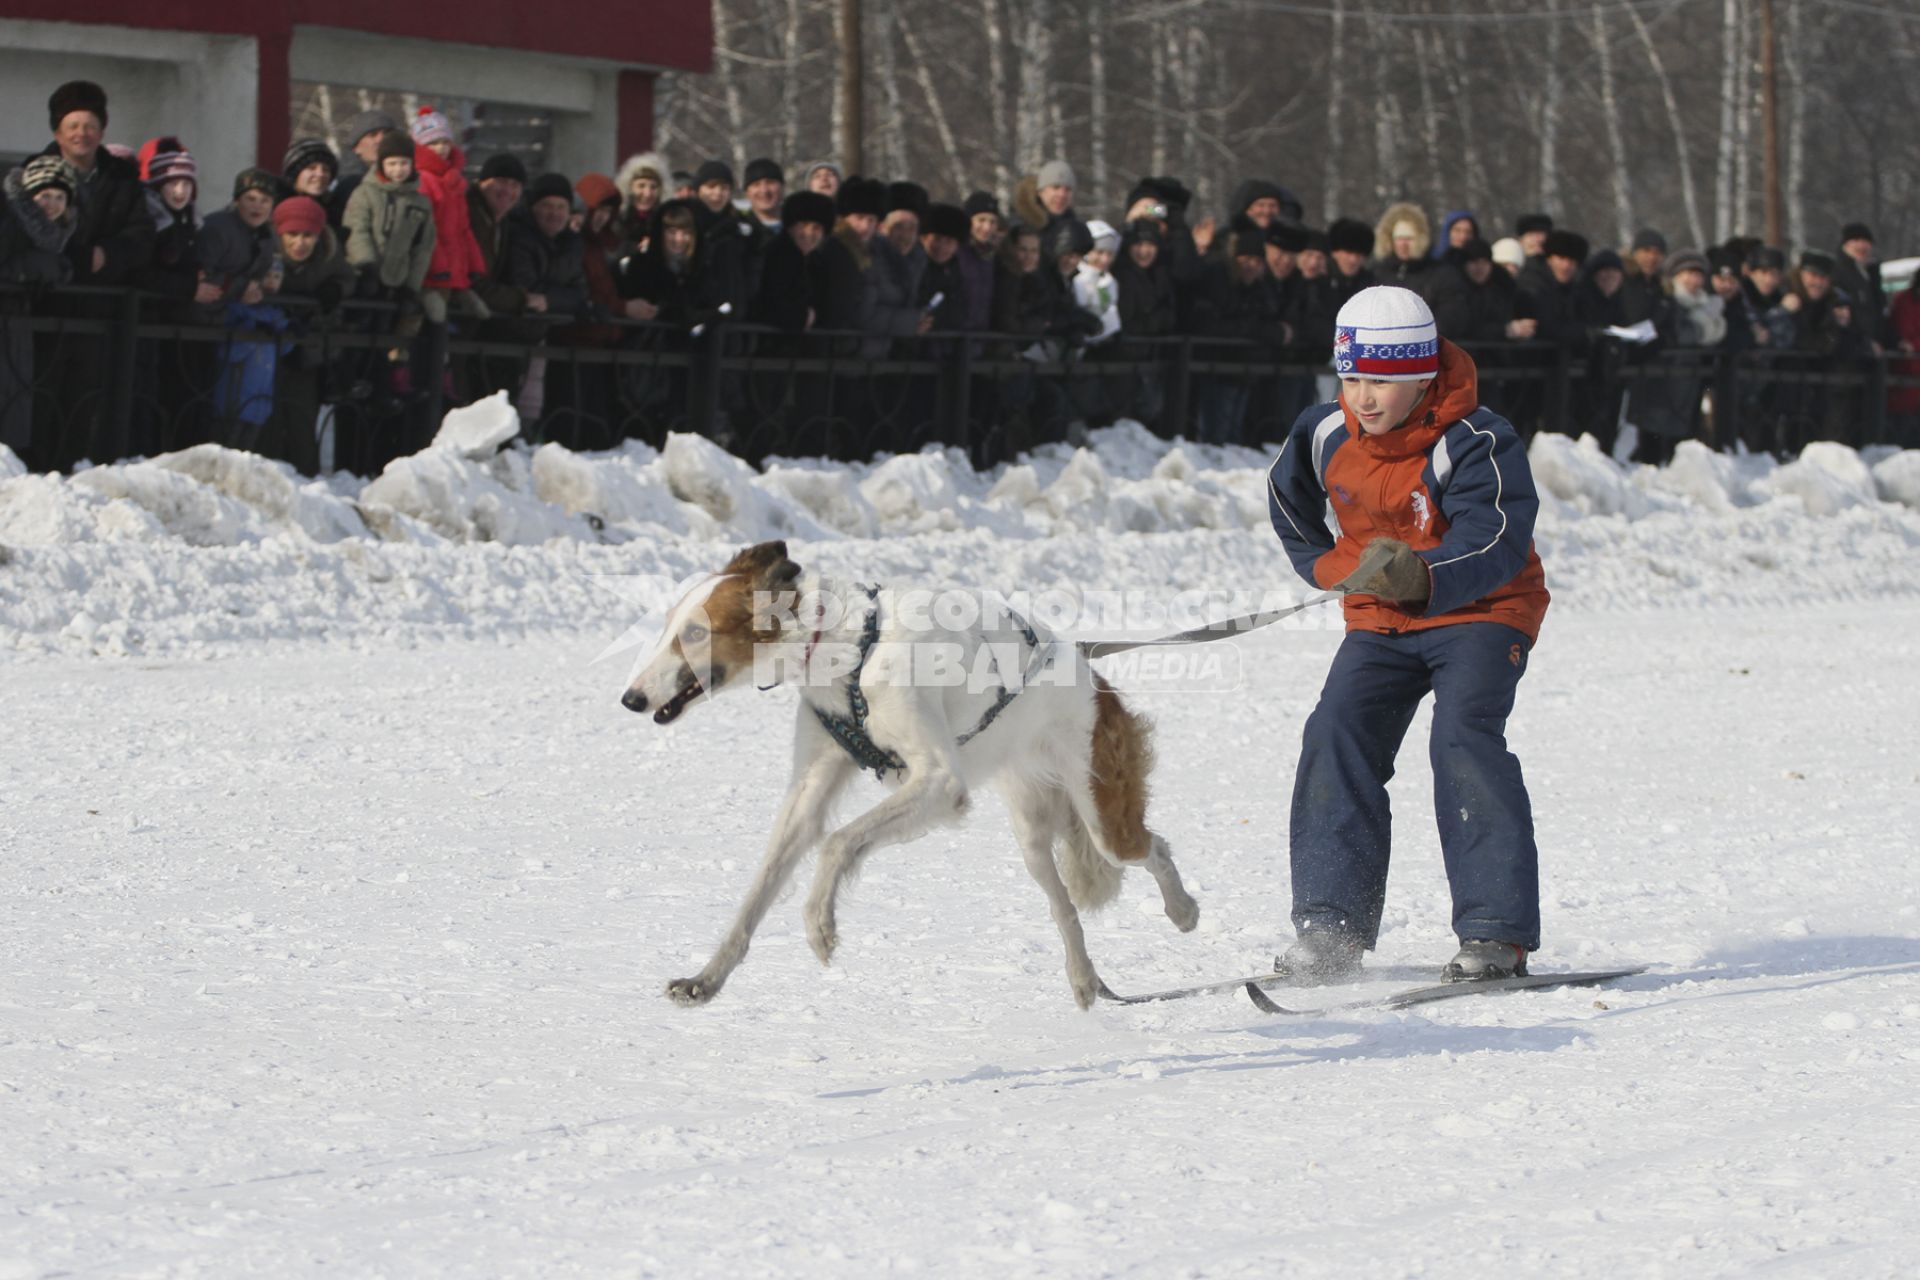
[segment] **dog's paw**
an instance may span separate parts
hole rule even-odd
[[[838,944],[837,932],[830,919],[826,921],[810,921],[807,928],[807,937],[810,946],[823,965],[830,965],[833,954]]]
[[[1191,932],[1196,928],[1200,914],[1199,904],[1189,896],[1183,903],[1169,903],[1166,907],[1166,915],[1181,933]]]
[[[1087,980],[1069,979],[1077,1005],[1083,1011],[1091,1009],[1103,984],[1097,977],[1091,976]]]
[[[684,1006],[702,1005],[710,1001],[719,989],[719,984],[700,977],[674,979],[667,984],[667,993],[673,1001]]]

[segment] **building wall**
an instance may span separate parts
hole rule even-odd
[[[255,161],[257,146],[256,110],[259,70],[257,43],[251,37],[165,32],[103,25],[0,19],[0,153],[16,164],[20,154],[42,150],[51,139],[46,100],[57,86],[72,79],[94,79],[109,92],[107,141],[135,147],[161,132],[176,132],[195,154],[208,188],[201,201],[204,210],[226,201],[226,180]]]
[[[108,141],[135,146],[161,132],[176,132],[195,154],[203,175],[203,210],[225,201],[229,177],[255,162],[276,169],[286,143],[292,80],[416,92],[429,102],[434,95],[520,103],[549,110],[553,119],[552,167],[574,178],[590,170],[612,171],[623,154],[650,146],[652,134],[652,73],[556,55],[303,26],[282,41],[232,35],[210,35],[95,24],[0,19],[0,154],[17,156],[44,148],[52,132],[45,127],[47,97],[60,83],[77,78],[97,80],[109,93]]]
[[[292,80],[414,92],[428,103],[436,96],[514,103],[544,109],[553,115],[551,166],[573,178],[590,170],[611,170],[621,145],[620,82],[624,73],[619,67],[524,51],[372,35],[329,28],[301,27],[294,30],[289,60]],[[651,141],[651,114],[644,143]]]

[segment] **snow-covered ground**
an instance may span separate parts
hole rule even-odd
[[[672,582],[759,536],[788,536],[797,559],[852,576],[1032,589],[1295,591],[1266,523],[1259,453],[1167,446],[1128,428],[987,476],[942,453],[847,470],[799,460],[752,475],[692,440],[612,455],[486,453],[486,429],[361,482],[312,483],[217,449],[60,477],[0,476],[0,1076],[0,1276],[848,1276],[1908,1276],[1920,1227],[1920,879],[1911,870],[1919,806],[1920,455],[1818,449],[1791,467],[1688,450],[1669,469],[1620,468],[1589,448],[1543,437],[1532,456],[1547,501],[1538,537],[1556,599],[1511,724],[1541,827],[1547,969],[1649,963],[1649,974],[1606,988],[1463,999],[1412,1011],[1273,1020],[1237,995],[1081,1014],[1069,999],[1057,936],[990,797],[967,826],[876,857],[842,908],[835,967],[814,961],[789,899],[714,1005],[682,1010],[661,989],[705,960],[753,871],[785,776],[791,692],[729,695],[662,729],[621,709],[623,631],[655,624]],[[1203,906],[1197,933],[1174,933],[1144,876],[1088,928],[1090,953],[1114,987],[1139,990],[1263,969],[1288,935],[1285,819],[1299,732],[1339,635],[1306,625],[1241,638],[1238,690],[1136,694],[1160,729],[1154,816]],[[1422,980],[1452,949],[1419,723],[1394,784],[1401,839],[1377,969],[1387,987]]]

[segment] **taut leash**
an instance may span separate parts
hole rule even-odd
[[[1323,603],[1342,598],[1343,592],[1325,591],[1291,607],[1210,622],[1200,627],[1153,639],[1132,640],[1080,641],[1075,645],[1085,657],[1092,659],[1142,647],[1197,644],[1222,639],[1263,627]]]

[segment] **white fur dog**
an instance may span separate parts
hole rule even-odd
[[[939,627],[928,617],[912,619],[876,589],[834,584],[801,572],[780,541],[745,549],[674,605],[654,652],[640,660],[622,702],[664,725],[675,721],[692,702],[747,683],[796,683],[800,689],[791,780],[760,869],[721,945],[700,974],[670,982],[669,996],[686,1005],[710,1001],[745,956],[752,934],[806,852],[825,837],[804,917],[810,945],[825,964],[837,945],[834,905],[843,881],[870,852],[963,819],[973,787],[991,784],[1006,800],[1027,868],[1045,893],[1066,949],[1069,982],[1080,1007],[1089,1007],[1102,985],[1086,950],[1078,912],[1098,908],[1116,897],[1125,865],[1142,865],[1157,882],[1168,918],[1183,932],[1195,928],[1199,909],[1180,881],[1165,841],[1144,824],[1151,759],[1149,728],[1088,665],[1073,645],[1058,643],[1004,610],[967,627]],[[828,810],[857,770],[873,769],[894,788],[880,803],[827,834]],[[991,680],[954,678],[954,672],[991,673]]]

